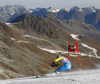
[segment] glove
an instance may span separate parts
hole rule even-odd
[[[56,63],[54,62],[51,64],[54,65]]]
[[[51,67],[54,67],[54,63],[55,65],[54,61],[51,65]]]
[[[51,67],[54,67],[54,65],[51,65]]]

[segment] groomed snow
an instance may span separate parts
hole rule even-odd
[[[68,72],[67,73],[63,72],[57,75],[58,76],[54,76],[51,74],[47,74],[47,76],[38,78],[34,77],[36,76],[31,77],[21,78],[15,79],[1,80],[0,79],[0,84],[100,84],[100,69],[95,69],[97,70],[90,70],[82,71]]]

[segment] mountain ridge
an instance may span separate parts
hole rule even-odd
[[[90,69],[96,69],[100,67],[96,66],[100,64],[100,51],[99,44],[100,46],[100,41],[94,40],[96,39],[91,38],[91,36],[96,36],[94,32],[99,33],[92,25],[81,22],[74,20],[63,20],[63,21],[58,19],[51,13],[50,12],[49,16],[45,14],[45,18],[41,16],[32,16],[32,15],[28,13],[29,14],[25,13],[27,14],[22,14],[14,19],[13,19],[12,23],[10,23],[8,24],[0,21],[0,71],[2,71],[0,74],[0,79],[7,79],[23,77],[38,75],[44,74],[47,73],[53,73],[53,72],[56,68],[57,67],[52,68],[51,65],[51,64],[54,60],[60,51],[62,56],[68,57],[67,53],[63,53],[62,51],[68,51],[68,40],[70,40],[70,44],[72,45],[76,42],[75,39],[73,39],[71,35],[72,33],[76,34],[74,30],[76,29],[78,35],[78,31],[81,33],[76,37],[80,39],[78,41],[77,39],[79,51],[83,70]],[[78,57],[71,54],[70,60],[72,64],[72,69],[74,70],[78,70],[79,68]],[[52,53],[42,49],[53,50],[56,52]],[[81,32],[89,33],[90,37],[82,34],[84,33]],[[83,46],[82,44],[84,44],[90,46],[90,47]],[[48,66],[48,67],[44,69],[41,68],[43,67]],[[45,13],[39,13],[39,14],[43,15]],[[73,32],[69,29],[73,28]],[[47,12],[46,9],[43,9],[43,10]],[[86,54],[84,55],[80,54],[82,53]],[[96,52],[94,52],[94,50],[95,48]]]
[[[17,20],[17,19],[14,20],[16,21],[12,23],[12,24],[14,23],[15,26],[20,29],[24,29],[23,30],[25,34],[29,34],[29,35],[33,36],[35,35],[30,33],[33,31],[35,33],[37,33],[37,36],[43,36],[40,38],[43,38],[44,40],[44,38],[52,42],[54,42],[59,45],[63,47],[64,48],[66,47],[64,46],[68,43],[66,42],[68,38],[74,42],[74,40],[72,40],[70,35],[68,34],[71,34],[73,32],[75,34],[77,34],[81,36],[84,35],[86,37],[90,37],[90,39],[92,35],[95,36],[91,38],[95,38],[96,35],[99,36],[99,31],[96,30],[93,26],[85,24],[86,23],[82,23],[75,21],[76,22],[71,21],[67,21],[67,26],[64,25],[66,25],[66,21],[63,22],[58,20],[56,19],[58,18],[54,17],[52,18],[51,16],[53,15],[50,16],[50,17],[42,18],[44,17],[32,16],[30,14],[26,14],[28,15],[23,15],[24,18],[25,16],[27,17],[22,19],[22,20],[17,23],[15,23]],[[65,26],[65,29],[63,30],[64,29],[60,27],[64,26],[63,27]],[[73,30],[73,31],[69,29],[72,28]],[[77,29],[79,30],[77,33]],[[49,39],[47,38],[51,38],[51,40]],[[19,15],[18,19],[20,17]],[[50,18],[51,18],[51,20],[50,22]],[[89,33],[87,32],[90,31]],[[76,25],[76,29],[75,27]],[[50,26],[51,25],[53,26]],[[76,33],[75,32],[76,30]],[[62,43],[59,43],[60,42]]]
[[[96,29],[100,31],[99,25],[100,21],[99,16],[100,18],[98,10],[99,11],[100,9],[97,8],[92,6],[90,7],[84,7],[82,8],[77,6],[70,8],[53,8],[55,7],[44,8],[28,9],[21,5],[16,5],[12,6],[10,5],[6,5],[8,6],[4,6],[0,7],[0,20],[4,22],[11,22],[13,19],[22,14],[28,13],[36,16],[46,17],[50,14],[52,14],[58,18],[58,19],[63,20],[72,20],[70,19],[76,20],[81,22],[85,22],[85,23],[93,25]],[[92,20],[89,19],[92,17]]]
[[[75,20],[86,23],[86,24],[90,24],[94,26],[98,31],[99,29],[99,24],[100,18],[99,20],[100,15],[99,17],[99,12],[98,12],[100,9],[94,7],[90,7],[82,8],[75,6],[77,7],[70,8],[72,9],[66,9],[69,11],[67,11],[63,9],[60,10],[62,11],[54,12],[50,12],[45,8],[44,7],[45,11],[43,12],[42,10],[44,9],[40,9],[40,11],[38,10],[39,11],[34,11],[33,10],[32,15],[46,17],[50,14],[52,14],[58,18],[58,19],[63,20],[72,20],[70,19]],[[89,19],[92,18],[92,20]],[[98,20],[98,24],[97,22]],[[96,17],[98,18],[95,18]]]
[[[85,22],[81,22],[74,20],[62,20],[64,21],[57,19],[57,17],[52,14],[49,15],[45,18],[47,18],[51,20],[51,21],[63,29],[70,34],[72,33],[80,35],[84,35],[84,34],[89,37],[91,37],[97,40],[100,40],[99,36],[100,34],[100,32],[93,27],[92,25],[84,23]],[[88,32],[89,31],[91,32]]]

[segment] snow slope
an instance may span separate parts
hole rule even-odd
[[[38,78],[34,77],[36,76],[23,78],[14,79],[4,80],[0,80],[0,84],[100,84],[100,69],[95,69],[97,70],[90,70],[82,71],[68,72],[67,73],[63,72],[55,76],[51,75],[52,74],[47,74],[47,76]]]

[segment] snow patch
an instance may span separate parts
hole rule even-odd
[[[77,40],[80,41],[80,39],[78,37],[80,35],[70,34],[73,39],[75,39],[77,37]]]
[[[11,15],[14,15],[15,14],[14,7],[10,8]]]
[[[86,54],[81,52],[78,53],[82,56],[84,56],[95,57],[99,59],[100,59],[99,55],[98,57],[97,54],[97,50],[94,48],[90,47],[87,45],[82,43],[82,45],[85,47],[89,47],[87,48],[92,49],[95,56]],[[68,51],[56,50],[44,48],[42,48],[38,46],[38,48],[40,48],[42,50],[52,53],[57,53],[61,52],[63,54],[68,54]],[[70,34],[74,40],[76,36],[77,38],[78,42],[80,39],[77,37],[80,35]],[[71,56],[77,57],[78,56],[77,53],[69,52],[70,53],[70,57]],[[33,37],[29,35],[24,35],[24,37],[30,37],[38,39],[35,37]],[[83,36],[84,36],[84,35],[83,34]]]
[[[70,8],[66,8],[59,10],[61,11],[65,10],[67,12],[71,11],[70,10]]]
[[[43,48],[37,47],[40,48],[42,50],[52,53],[57,53],[61,52],[63,53],[67,53],[69,52],[58,50],[54,50]]]
[[[29,43],[31,42],[25,41],[24,41],[17,39],[11,38],[11,40],[13,40],[17,42]]]
[[[56,50],[44,48],[38,47],[39,48],[42,50],[46,51],[50,53],[59,53],[60,52],[62,54],[67,54],[68,56],[68,51]],[[78,57],[78,53],[70,52],[69,51],[70,56],[77,57]],[[79,52],[80,55],[83,56],[89,56],[87,54]]]
[[[24,37],[32,37],[29,35],[24,35]]]
[[[11,23],[6,23],[8,25]]]
[[[92,50],[93,50],[93,52],[95,56],[91,55],[91,54],[87,56],[99,58],[100,60],[100,57],[98,57],[97,52],[98,51],[94,48],[87,45],[88,44],[81,43],[82,45],[83,46],[88,48]]]
[[[61,9],[57,8],[50,7],[46,9],[47,11],[55,13],[55,12],[59,12],[60,10]]]
[[[87,45],[83,43],[81,43],[82,45],[83,46],[88,48],[92,50],[93,50],[93,52],[95,56],[91,55],[91,54],[87,56],[91,57],[95,57],[99,59],[100,59],[100,58],[97,54],[97,50],[94,48]],[[77,37],[77,40],[80,41],[80,39],[78,37],[80,35],[70,34],[73,39],[75,39]],[[87,54],[83,54],[85,56]],[[82,36],[84,36],[83,34]],[[82,55],[82,53],[80,54]]]

